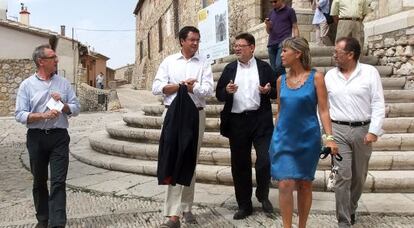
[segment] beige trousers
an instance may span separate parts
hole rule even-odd
[[[359,42],[362,50],[364,46],[364,27],[362,22],[361,21],[343,20],[339,20],[337,28],[336,40],[337,40],[342,37],[352,37],[356,38]]]
[[[329,26],[326,21],[316,25],[315,26],[315,30],[317,42],[319,46],[330,46],[332,45],[332,41],[330,40],[329,33]]]
[[[166,189],[164,207],[164,216],[180,216],[182,212],[187,212],[191,211],[192,206],[194,199],[194,191],[196,175],[196,171],[194,174],[190,186],[185,186],[177,184],[176,186],[168,185],[167,184]],[[205,116],[206,118],[205,110],[199,110],[199,134],[197,150],[197,161],[203,137],[205,128]],[[162,116],[164,118],[166,113],[166,109]]]

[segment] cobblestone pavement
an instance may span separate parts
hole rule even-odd
[[[68,223],[66,227],[157,227],[164,219],[161,212],[162,204],[161,200],[134,196],[124,197],[101,192],[73,189],[69,188],[67,198]],[[31,175],[22,165],[21,157],[25,153],[25,134],[26,130],[24,126],[16,123],[13,118],[0,118],[0,227],[34,227],[36,223],[31,193]],[[281,227],[281,219],[279,213],[270,217],[261,212],[258,208],[251,217],[242,221],[236,221],[231,218],[236,208],[209,204],[198,204],[193,208],[199,224],[190,226],[185,224],[181,227]],[[81,140],[96,131],[104,129],[105,122],[121,120],[122,112],[93,113],[86,113],[70,120],[71,143]],[[358,224],[353,227],[413,227],[414,217],[409,215],[388,215],[375,213],[377,214],[361,214],[358,218]],[[309,218],[308,227],[337,227],[333,212],[312,212]],[[296,216],[293,221],[298,221]]]

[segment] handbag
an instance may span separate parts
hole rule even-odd
[[[331,171],[328,177],[327,184],[327,190],[330,191],[334,192],[335,190],[336,180],[336,176],[338,173],[338,167],[334,165],[333,158],[332,156],[331,159]]]
[[[325,159],[328,155],[331,155],[331,171],[328,177],[327,184],[327,190],[329,191],[333,191],[335,190],[336,180],[336,176],[338,173],[338,169],[340,168],[334,165],[334,160],[332,159],[336,159],[337,161],[341,161],[343,160],[342,156],[338,153],[335,155],[330,154],[331,152],[331,148],[329,147],[322,147],[322,149],[320,153],[320,157],[321,159]]]

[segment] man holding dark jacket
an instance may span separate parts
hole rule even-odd
[[[213,96],[213,78],[210,64],[203,57],[198,54],[198,50],[200,39],[200,33],[198,29],[192,26],[184,26],[179,33],[179,40],[181,47],[181,51],[165,58],[159,67],[158,71],[153,82],[152,91],[154,95],[163,95],[166,109],[170,108],[173,109],[176,105],[173,100],[177,98],[177,92],[184,86],[195,106],[195,110],[198,111],[199,122],[198,127],[199,132],[198,137],[197,150],[196,152],[198,156],[205,127],[205,114],[206,96]],[[195,171],[189,186],[179,184],[175,185],[171,184],[167,186],[164,207],[164,215],[169,219],[160,227],[180,227],[180,222],[179,218],[182,212],[185,223],[197,223],[191,211],[194,195]],[[165,134],[171,134],[171,132],[165,132]],[[167,111],[164,111],[164,117]]]
[[[220,116],[221,121],[220,130],[221,134],[229,139],[231,154],[231,158],[232,174],[235,188],[236,198],[239,208],[233,218],[237,220],[243,219],[252,214],[253,209],[251,200],[252,192],[252,168],[251,149],[253,144],[256,151],[256,163],[255,163],[257,187],[256,194],[258,201],[262,203],[263,210],[267,213],[273,212],[273,207],[268,199],[270,179],[270,164],[268,151],[273,129],[273,122],[270,98],[276,99],[276,76],[268,63],[254,57],[253,55],[255,48],[255,39],[250,33],[242,33],[236,37],[235,43],[233,47],[238,58],[238,60],[228,64],[225,68],[218,82],[216,90],[216,96],[218,100],[225,103],[223,110]]]

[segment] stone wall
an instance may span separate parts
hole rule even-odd
[[[26,59],[16,60],[4,59],[0,59],[0,116],[5,116],[14,114],[15,108],[15,103],[18,90],[20,83],[25,79],[35,72],[36,68],[32,60]]]
[[[368,40],[369,55],[373,55],[379,57],[379,64],[382,65],[392,66],[394,76],[399,77],[403,77],[407,76],[410,81],[414,80],[414,50],[414,26],[407,28],[382,34],[369,37]],[[412,83],[407,84],[412,86]]]
[[[80,102],[81,106],[81,111],[98,111],[115,110],[121,108],[120,102],[118,98],[116,90],[107,90],[99,89],[92,87],[85,83],[81,83],[78,89],[78,98]],[[101,99],[102,103],[98,101]]]

